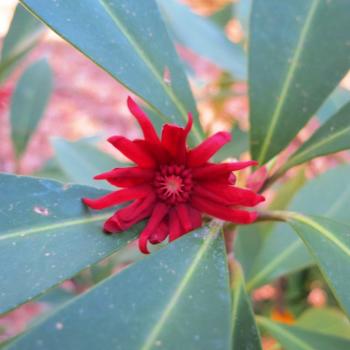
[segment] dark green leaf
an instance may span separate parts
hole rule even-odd
[[[119,274],[106,279],[91,290],[62,307],[8,346],[7,349],[36,349],[38,345],[45,349],[134,349],[143,350],[164,349],[168,350],[189,349],[194,350],[213,349],[229,349],[231,328],[230,315],[231,304],[224,244],[221,237],[217,237],[218,227],[214,227],[209,231],[205,228],[193,232],[128,268]]]
[[[293,155],[289,158],[287,162],[282,168],[285,171],[294,166],[305,162],[314,158],[332,153],[338,152],[342,150],[350,148],[350,102],[342,108],[313,134]]]
[[[327,334],[343,337],[350,338],[350,322],[345,315],[341,313],[338,309],[332,308],[312,308],[305,311],[297,320],[296,325],[303,328],[312,330]]]
[[[176,122],[182,124],[187,120],[187,111],[195,114],[195,124],[193,131],[196,140],[200,140],[202,136],[200,125],[197,117],[195,103],[189,86],[175,50],[169,39],[166,29],[161,19],[156,3],[152,0],[145,1],[133,0],[92,0],[82,1],[48,0],[44,2],[37,0],[21,0],[21,2],[46,23],[52,29],[128,88],[144,99],[155,109],[164,120]],[[164,77],[165,72],[169,73],[172,83],[168,83]]]
[[[87,187],[77,186],[68,186],[54,181],[25,177],[18,177],[10,175],[0,175],[0,189],[1,193],[0,214],[0,278],[1,282],[0,301],[0,314],[36,296],[51,287],[72,276],[91,264],[95,263],[124,246],[137,235],[137,227],[133,230],[113,237],[102,234],[102,228],[103,223],[111,214],[104,212],[92,213],[85,208],[81,201],[81,197],[97,197],[107,192]]]
[[[243,275],[239,266],[235,270],[233,286],[233,302],[232,315],[233,327],[232,340],[232,350],[252,349],[257,350],[261,349],[260,335],[256,326],[253,312],[251,302],[248,295],[247,296]]]
[[[313,260],[302,242],[288,226],[284,224],[278,224],[261,245],[259,252],[255,251],[250,255],[244,258],[249,261],[250,266],[253,266],[246,275],[248,289],[253,289],[278,277],[285,274],[302,269],[313,264]],[[350,185],[346,182],[350,175],[350,166],[340,166],[308,182],[299,192],[295,197],[289,206],[289,209],[295,211],[313,215],[322,215],[335,220],[350,224],[350,219],[348,214],[348,210],[350,203]],[[248,254],[246,249],[242,248],[243,253]],[[246,239],[239,234],[238,239]],[[285,209],[276,207],[273,209]]]
[[[117,167],[126,166],[108,154],[99,150],[99,149],[87,142],[82,141],[74,142],[70,142],[63,139],[54,139],[52,142],[59,165],[68,178],[72,181],[79,184],[88,185],[100,188],[112,189],[116,187],[110,185],[105,181],[99,181],[93,180],[93,177],[98,174],[111,170]]]
[[[11,109],[10,113],[12,140],[14,145],[16,156],[19,157],[23,154],[32,135],[35,131],[40,120],[44,112],[51,94],[52,86],[52,77],[50,67],[45,59],[43,59],[34,63],[26,69],[20,78],[16,86],[11,102]]]
[[[350,276],[350,226],[342,224],[320,217],[306,216],[295,213],[290,213],[288,217],[288,221],[304,242],[325,277],[335,296],[346,313],[350,316],[350,299],[349,297],[350,279],[345,276]]]
[[[329,349],[346,350],[350,348],[350,340],[345,338],[331,335],[327,335],[317,331],[313,331],[294,326],[289,326],[279,323],[271,321],[265,318],[259,317],[258,324],[260,325],[274,337],[282,345],[284,350],[331,350]]]
[[[350,68],[350,38],[349,23],[350,1],[301,0],[291,1],[269,0],[255,0],[252,7],[249,68],[251,118],[251,147],[253,159],[258,160],[261,165],[269,160],[285,148],[318,109]]]
[[[232,3],[228,3],[221,8],[217,11],[210,15],[209,19],[213,22],[220,27],[224,29],[233,16],[233,5]]]
[[[33,48],[38,42],[43,32],[44,26],[30,14],[20,5],[17,6],[7,34],[4,39],[3,46],[1,51],[0,70],[0,83],[4,81],[11,73],[16,66]]]
[[[159,5],[163,12],[165,18],[168,22],[178,41],[195,52],[207,58],[220,67],[229,72],[238,79],[246,79],[246,59],[243,51],[240,46],[229,41],[223,30],[207,19],[193,13],[185,6],[179,3],[175,0],[158,0]]]

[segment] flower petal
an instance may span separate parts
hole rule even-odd
[[[142,129],[144,136],[145,140],[151,143],[157,144],[161,143],[156,132],[149,118],[130,96],[129,96],[127,100],[127,104],[130,111],[134,116],[137,120]]]
[[[88,206],[93,209],[98,209],[98,210],[107,208],[127,201],[144,197],[150,194],[153,190],[150,185],[138,185],[140,186],[135,186],[110,193],[102,197],[95,199],[83,198],[83,202]]]
[[[192,223],[189,210],[189,206],[187,204],[181,203],[176,206],[178,217],[181,223],[181,225],[186,232],[190,231],[192,228]]]
[[[149,238],[168,212],[170,208],[165,204],[160,202],[155,205],[155,206],[151,216],[146,226],[139,236],[139,250],[145,254],[149,254],[148,248],[147,247],[147,243],[149,239]]]
[[[186,140],[187,136],[191,129],[193,120],[191,112],[188,115],[188,122],[185,128],[182,128],[176,125],[166,124],[163,126],[161,142],[164,149],[168,151],[171,156],[178,162],[184,162],[186,155]]]
[[[238,205],[251,207],[256,205],[266,200],[262,195],[258,194],[253,191],[233,186],[229,186],[214,182],[206,182],[196,186],[195,193],[199,194],[200,196],[208,198],[219,203],[222,203],[226,205]]]
[[[230,221],[239,224],[247,224],[251,223],[255,221],[257,217],[257,212],[252,212],[236,209],[232,209],[226,206],[221,205],[217,203],[203,198],[199,196],[193,196],[192,203],[193,207],[202,212],[204,212],[210,215],[226,221]]]
[[[188,166],[192,167],[196,167],[200,166],[204,164],[222,147],[227,143],[231,141],[231,137],[230,133],[226,132],[218,132],[204,141],[199,145],[190,151],[188,155]]]
[[[163,220],[157,227],[150,236],[149,238],[149,242],[152,244],[158,244],[162,242],[167,238],[168,234],[168,224]]]
[[[243,169],[250,166],[254,166],[258,164],[256,161],[249,160],[251,161],[240,162],[236,162],[217,164],[207,164],[201,167],[196,168],[192,170],[192,174],[194,178],[198,179],[202,179],[206,178],[213,179],[214,177],[226,174],[230,174],[231,172]]]
[[[178,238],[184,233],[180,223],[180,220],[178,216],[177,212],[175,208],[174,208],[170,210],[169,215],[169,242],[170,242]]]
[[[146,168],[153,168],[156,166],[156,162],[148,152],[138,144],[122,136],[112,136],[107,140],[115,147],[128,158],[137,164],[141,167]]]
[[[143,220],[148,217],[152,213],[156,198],[156,197],[153,193],[145,198],[139,200],[135,200],[133,203],[126,207],[119,210],[110,218],[105,222],[104,229],[106,233],[113,233],[123,231],[129,228],[135,224]]]
[[[146,169],[138,167],[129,167],[125,168],[116,168],[108,172],[103,173],[98,175],[93,178],[99,180],[106,180],[113,185],[120,187],[128,187],[138,185],[143,183],[150,182],[153,178],[155,173],[153,169]]]

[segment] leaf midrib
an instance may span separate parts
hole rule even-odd
[[[119,29],[122,32],[141,59],[142,59],[156,79],[160,84],[166,93],[179,111],[183,120],[187,123],[187,112],[188,112],[181,102],[179,101],[177,97],[173,92],[171,88],[165,84],[163,77],[161,76],[151,60],[147,56],[142,48],[138,45],[137,40],[134,39],[132,35],[128,30],[128,29],[117,16],[116,12],[112,10],[110,5],[104,0],[98,0],[101,5],[108,14]],[[200,133],[195,125],[193,125],[193,131],[198,141],[201,141]]]
[[[279,97],[269,125],[266,136],[262,145],[260,149],[260,154],[258,158],[258,161],[261,165],[265,160],[268,148],[271,144],[271,141],[276,129],[276,126],[281,116],[281,114],[290,86],[291,86],[294,74],[297,68],[300,57],[303,50],[303,47],[318,5],[320,0],[313,0],[308,12],[296,46],[292,61],[287,72],[286,78],[282,87],[281,95]]]
[[[293,165],[298,163],[300,162],[300,158],[302,159],[306,155],[311,152],[320,147],[321,147],[346,133],[350,131],[350,126],[346,127],[346,128],[332,134],[327,138],[323,139],[307,148],[307,147],[302,151],[299,153],[295,153],[295,155],[291,157],[289,162]],[[307,156],[306,157],[308,160]]]
[[[191,280],[191,278],[195,272],[200,262],[216,237],[216,234],[220,227],[216,225],[211,228],[209,233],[206,239],[194,257],[192,261],[185,274],[178,285],[171,297],[158,321],[151,330],[149,335],[143,344],[140,348],[140,350],[149,350],[153,349],[154,343],[158,337],[164,327],[172,312],[175,308],[180,298],[184,291],[188,286]]]
[[[91,223],[105,220],[112,214],[110,213],[106,214],[101,214],[86,218],[74,219],[69,220],[47,225],[41,225],[35,226],[29,229],[24,229],[16,231],[11,232],[6,234],[0,235],[0,241],[4,240],[17,238],[19,237],[23,238],[23,237],[52,230],[70,227],[87,224],[87,223]]]

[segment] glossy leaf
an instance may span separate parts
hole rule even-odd
[[[350,225],[341,224],[321,217],[306,216],[294,213],[289,215],[288,221],[304,242],[323,274],[337,299],[346,313],[350,316],[350,300],[349,296],[350,280],[344,276],[350,276]]]
[[[289,158],[287,162],[281,169],[286,170],[294,166],[305,162],[314,158],[332,153],[338,152],[342,150],[350,148],[350,103],[348,103],[316,131],[293,155]]]
[[[19,4],[17,6],[8,31],[4,39],[0,57],[0,83],[2,83],[11,73],[16,66],[36,45],[43,34],[44,26]]]
[[[246,75],[246,61],[244,53],[240,46],[229,41],[225,34],[222,30],[209,20],[193,13],[189,10],[187,6],[181,4],[176,0],[158,0],[159,5],[164,15],[164,16],[176,38],[180,43],[197,53],[207,58],[215,64],[231,73],[235,77],[239,79],[245,79]],[[191,28],[190,32],[187,28]]]
[[[345,315],[341,313],[338,309],[326,307],[327,308],[311,308],[305,311],[297,320],[296,325],[303,328],[312,330],[327,334],[343,337],[350,339],[350,322]]]
[[[86,267],[97,262],[125,245],[137,235],[137,226],[131,231],[115,236],[107,236],[102,233],[102,222],[111,214],[106,212],[92,213],[85,208],[81,201],[82,196],[97,197],[106,192],[87,187],[79,186],[69,186],[53,181],[27,177],[20,177],[9,175],[0,175],[1,200],[0,205],[0,278],[1,282],[0,299],[0,314],[13,308],[45,291],[49,288],[74,275]]]
[[[252,157],[258,161],[261,165],[265,163],[285,148],[323,103],[350,68],[350,33],[348,29],[349,22],[350,2],[346,1],[300,0],[292,1],[268,0],[257,0],[253,2],[250,33],[249,64],[250,99],[251,111],[251,143]]]
[[[339,110],[349,102],[350,102],[350,91],[346,89],[338,86],[326,100],[316,114],[318,119],[322,123],[326,122],[329,118],[336,114]]]
[[[260,247],[260,251],[245,257],[245,260],[248,260],[251,267],[248,275],[246,273],[247,285],[249,290],[255,288],[280,276],[286,274],[296,271],[313,264],[313,260],[302,242],[294,232],[286,224],[277,224],[275,228],[266,238]],[[306,183],[304,187],[299,191],[289,206],[290,211],[291,210],[313,215],[321,215],[350,225],[350,219],[348,214],[348,210],[350,203],[350,185],[345,181],[350,175],[350,166],[346,165],[335,168]],[[236,239],[244,239],[240,233]],[[241,248],[244,254],[245,249]],[[275,207],[274,209],[284,209]]]
[[[345,350],[350,347],[350,340],[345,338],[332,335],[327,335],[317,331],[313,331],[295,326],[289,326],[279,323],[271,321],[265,318],[259,317],[258,323],[276,339],[282,345],[284,350],[331,350],[329,349]]]
[[[232,320],[233,325],[232,340],[232,350],[251,349],[257,350],[262,349],[259,332],[256,326],[250,298],[246,292],[243,274],[239,266],[237,266],[234,273],[233,292],[233,297]]]
[[[230,296],[224,244],[221,237],[217,237],[218,227],[214,227],[209,231],[204,228],[187,235],[118,274],[103,281],[91,290],[65,305],[28,331],[25,335],[15,340],[6,349],[36,349],[39,345],[45,349],[111,349],[115,348],[148,350],[155,349],[214,349],[229,349],[231,328],[230,319]]]
[[[50,67],[45,59],[43,59],[34,63],[26,69],[20,78],[16,86],[11,102],[11,109],[10,113],[12,141],[14,145],[16,156],[19,157],[23,154],[32,135],[35,131],[48,103],[52,88],[52,75]]]
[[[137,0],[92,0],[80,1],[48,0],[44,2],[37,0],[21,0],[21,3],[34,13],[52,29],[128,88],[150,104],[164,120],[184,124],[187,120],[187,113],[192,112],[195,116],[195,126],[192,131],[197,141],[202,137],[194,100],[191,93],[190,88],[174,48],[168,36],[167,31],[162,21],[155,0],[150,0],[146,2]],[[164,78],[164,72],[169,72],[171,81],[170,85]]]
[[[113,189],[116,188],[105,181],[99,181],[93,180],[93,177],[98,174],[105,172],[124,165],[112,156],[100,150],[96,147],[84,141],[70,142],[63,139],[54,139],[52,142],[56,157],[60,167],[69,179],[73,182],[85,185],[88,185],[100,188]]]

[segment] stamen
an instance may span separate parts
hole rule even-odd
[[[154,185],[156,189],[156,192],[160,200],[172,205],[185,202],[189,199],[192,188],[192,175],[190,170],[185,168],[183,165],[173,165],[165,165],[161,166],[159,170],[156,174],[154,180]]]

